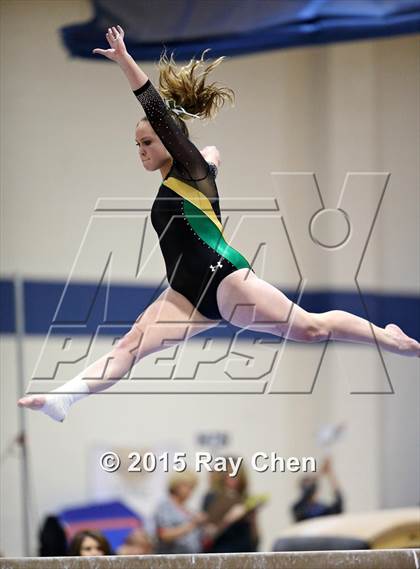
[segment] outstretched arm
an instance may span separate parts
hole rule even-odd
[[[332,462],[330,457],[327,457],[324,461],[323,465],[322,466],[322,473],[326,476],[329,481],[330,485],[332,489],[335,493],[339,492],[339,485],[335,473],[333,469]]]
[[[109,28],[106,37],[111,49],[94,49],[92,53],[98,53],[118,63],[120,67],[126,76],[135,95],[141,104],[152,127],[172,157],[174,161],[178,162],[187,173],[190,178],[197,181],[206,178],[209,173],[209,166],[200,152],[184,133],[173,118],[161,97],[147,76],[139,67],[127,51],[124,42],[124,30],[119,26]]]

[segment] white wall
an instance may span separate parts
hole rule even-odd
[[[359,276],[362,290],[415,293],[419,285],[418,194],[419,118],[418,37],[401,38],[279,51],[227,59],[217,72],[217,79],[233,88],[238,96],[235,109],[225,110],[210,126],[192,128],[197,145],[217,144],[224,160],[217,180],[222,200],[231,197],[276,196],[277,181],[269,174],[274,171],[315,172],[328,207],[334,207],[347,172],[391,172],[392,176]],[[346,494],[349,511],[418,503],[419,460],[418,361],[385,354],[385,358],[395,395],[349,395],[352,390],[384,386],[384,374],[375,350],[354,346],[329,348],[315,391],[310,395],[111,395],[94,396],[73,407],[64,424],[57,424],[38,414],[26,413],[31,472],[33,553],[38,522],[46,513],[89,499],[89,454],[96,443],[138,449],[170,441],[189,453],[199,450],[195,438],[197,431],[220,430],[231,432],[232,442],[228,450],[249,457],[258,450],[276,451],[285,456],[306,456],[317,452],[314,434],[321,424],[331,421],[347,421],[348,432],[336,455],[336,468]],[[135,122],[142,113],[118,68],[107,62],[70,59],[61,44],[58,33],[60,26],[90,18],[90,5],[83,0],[39,1],[1,2],[1,165],[2,210],[1,271],[3,279],[19,271],[25,278],[65,280],[69,274],[98,197],[153,197],[160,182],[158,173],[149,176],[139,167],[133,136]],[[252,491],[271,493],[271,502],[261,513],[262,549],[269,549],[278,531],[290,522],[287,508],[295,494],[296,474],[251,473]],[[285,236],[277,234],[277,226],[259,222],[252,231],[241,232],[234,243],[248,258],[255,252],[257,231],[266,231],[269,262],[256,264],[261,276],[278,286],[289,288],[296,284],[296,275]],[[22,555],[19,451],[3,459],[1,474],[1,521],[0,550],[9,556]],[[18,432],[16,347],[14,337],[1,337],[1,455]],[[275,379],[300,388],[312,372],[320,347],[292,346]],[[350,248],[321,262],[314,258],[312,287],[345,289],[352,285],[343,271],[355,252]],[[32,336],[24,339],[25,373],[29,379],[43,344],[43,338]],[[162,277],[163,261],[157,257],[141,283],[155,283]],[[77,274],[85,280],[95,279],[97,274],[87,266]],[[304,195],[296,191],[293,205],[305,208]],[[218,378],[222,368],[206,370],[204,379]],[[153,80],[157,77],[153,64],[141,65]],[[187,352],[192,359],[200,347],[191,341]],[[254,348],[246,341],[240,350],[252,354]],[[114,279],[128,282],[128,275],[122,270]],[[116,233],[116,245],[131,248]],[[360,207],[360,219],[366,223],[367,215]],[[153,365],[151,356],[139,365]],[[336,228],[326,227],[333,239]],[[366,203],[376,198],[367,192]],[[97,250],[91,248],[92,264]]]

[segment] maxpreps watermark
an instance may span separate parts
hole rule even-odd
[[[248,234],[254,236],[247,257],[259,266],[258,275],[265,279],[265,268],[277,263],[279,247],[286,255],[292,271],[288,276],[299,305],[304,301],[305,293],[318,283],[318,276],[330,272],[332,255],[340,277],[340,283],[359,297],[364,317],[370,320],[359,281],[359,275],[390,177],[389,172],[348,172],[336,200],[326,206],[315,172],[271,172],[274,196],[224,198],[224,224],[229,220],[231,238],[245,240]],[[80,245],[33,372],[27,394],[47,393],[66,384],[69,375],[80,373],[79,364],[85,368],[102,357],[103,369],[93,377],[84,378],[105,381],[110,359],[103,357],[105,350],[111,351],[118,340],[133,327],[133,317],[127,318],[115,297],[116,280],[135,286],[149,278],[162,261],[160,248],[149,222],[152,198],[99,198]],[[122,393],[181,393],[311,394],[319,377],[329,342],[312,343],[306,355],[308,363],[303,367],[298,364],[299,356],[285,331],[284,338],[271,333],[272,322],[259,322],[257,327],[270,333],[270,340],[246,343],[247,330],[229,326],[224,322],[200,335],[190,335],[192,320],[167,322],[158,319],[143,330],[136,351],[140,354],[142,344],[159,329],[161,347],[167,349],[163,358],[159,349],[155,357],[141,358],[141,365],[136,365],[137,354],[133,352],[133,365],[109,394]],[[351,365],[345,365],[349,372],[349,382],[358,382],[349,389],[354,394],[393,393],[393,387],[378,344],[376,342],[381,372],[375,373],[374,383],[360,382]],[[78,288],[87,273],[95,276],[86,296],[76,301]],[[151,302],[157,297],[165,280],[162,276],[151,293],[146,293]],[[295,361],[299,367],[300,381],[289,377]],[[291,311],[284,323],[292,324]],[[194,341],[194,350],[190,350],[189,341]],[[283,270],[278,279],[285,282]],[[275,265],[279,271],[287,265]],[[224,342],[215,341],[222,334]],[[211,365],[212,378],[207,372]]]
[[[142,454],[132,450],[124,459],[128,459],[127,472],[154,472],[160,469],[164,472],[182,472],[190,468],[198,472],[226,472],[231,477],[236,477],[245,457],[236,457],[214,456],[208,451],[199,451],[188,457],[186,452],[178,452],[171,454],[167,452],[159,454],[148,452]],[[268,453],[264,451],[257,451],[251,456],[250,465],[253,471],[280,473],[288,472],[316,472],[317,465],[314,457],[284,457],[279,455],[274,451]],[[108,451],[101,455],[99,462],[102,469],[107,472],[115,472],[120,469],[122,462],[121,458],[116,452]]]

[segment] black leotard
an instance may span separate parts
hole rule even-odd
[[[168,281],[171,287],[182,294],[205,316],[212,319],[222,319],[217,305],[216,292],[218,286],[225,276],[241,268],[252,268],[246,259],[226,242],[224,238],[214,169],[209,165],[194,144],[184,135],[149,79],[145,85],[134,91],[145,112],[147,119],[173,159],[171,170],[162,182],[152,207],[151,220],[154,228],[159,236],[160,246],[165,262]]]

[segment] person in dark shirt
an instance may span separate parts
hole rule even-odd
[[[213,535],[208,531],[209,538],[205,543],[205,552],[214,553],[257,552],[259,540],[259,535],[256,510],[248,511],[247,507],[248,489],[248,479],[245,467],[242,463],[238,472],[234,477],[230,467],[226,472],[214,473],[212,484],[203,501],[203,511],[208,514],[208,527],[213,526],[214,530]]]
[[[342,513],[343,509],[343,497],[338,485],[338,483],[332,467],[331,458],[326,458],[318,474],[303,477],[300,482],[301,496],[298,501],[293,504],[292,510],[295,521],[301,521],[315,517]],[[318,490],[319,480],[321,476],[325,476],[329,482],[334,495],[333,501],[329,504],[327,504],[318,500]]]

